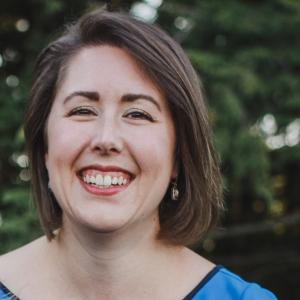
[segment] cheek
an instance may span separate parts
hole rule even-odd
[[[174,131],[172,128],[165,128],[161,126],[157,126],[157,128],[149,128],[147,131],[143,130],[134,130],[128,138],[130,145],[131,150],[135,153],[135,156],[141,168],[145,171],[153,172],[154,171],[158,173],[169,172],[173,165],[175,144]],[[135,141],[134,143],[131,141]]]
[[[50,127],[48,125],[48,152],[46,158],[46,163],[48,168],[51,167],[51,162],[55,164],[64,164],[71,161],[75,160],[80,153],[85,144],[88,139],[87,131],[81,126],[74,126],[70,127],[66,122],[60,121],[62,122],[52,122]]]

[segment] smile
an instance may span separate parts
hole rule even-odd
[[[86,175],[82,178],[85,183],[96,186],[102,188],[107,188],[113,186],[117,186],[126,185],[128,181],[128,179],[127,178],[123,178],[123,176],[118,177],[109,175],[105,175],[97,174],[96,176],[92,176]]]
[[[119,192],[127,188],[133,179],[133,175],[127,171],[116,167],[89,166],[81,170],[78,175],[82,184],[86,191],[93,194],[102,195],[111,195]]]

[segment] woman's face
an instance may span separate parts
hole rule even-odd
[[[158,207],[167,189],[171,179],[177,175],[174,165],[175,134],[173,122],[165,99],[155,86],[139,68],[135,61],[122,49],[109,46],[93,46],[82,50],[71,60],[65,78],[61,84],[50,113],[47,125],[48,149],[45,158],[50,180],[50,185],[63,211],[64,218],[70,223],[75,223],[100,232],[114,232],[138,224],[158,228]]]

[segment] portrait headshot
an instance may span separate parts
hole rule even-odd
[[[184,35],[169,33],[156,23],[154,14],[151,22],[137,16],[137,11],[116,9],[111,5],[91,7],[72,19],[64,22],[40,49],[31,68],[30,89],[24,102],[22,130],[25,149],[22,158],[26,160],[26,176],[22,180],[30,184],[30,194],[36,211],[30,222],[32,235],[15,247],[7,248],[0,257],[0,299],[11,300],[49,299],[133,300],[137,299],[190,300],[276,300],[278,295],[263,280],[248,278],[224,260],[215,258],[210,254],[219,239],[223,254],[234,243],[230,240],[244,234],[251,239],[253,234],[252,225],[235,227],[225,217],[230,214],[251,224],[251,214],[240,214],[241,202],[227,202],[234,176],[228,172],[230,163],[224,164],[221,140],[215,137],[223,128],[214,130],[227,106],[219,110],[220,117],[210,108],[211,94],[205,90],[210,78],[201,75],[198,70],[210,60],[195,60],[196,53],[183,50]],[[257,198],[253,205],[259,216],[263,217],[261,199]],[[177,21],[177,27],[193,27],[183,18]],[[9,198],[4,197],[3,208],[9,209]],[[269,228],[253,225],[259,231],[268,232]],[[225,43],[225,37],[218,36],[218,43]],[[20,156],[15,157],[16,164],[21,164]],[[240,181],[235,188],[243,189]],[[249,203],[243,202],[247,211]],[[5,214],[2,222],[5,229]]]

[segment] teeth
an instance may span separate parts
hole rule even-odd
[[[112,182],[112,184],[116,185],[118,182],[118,178],[117,177],[113,177]]]
[[[120,185],[125,185],[128,183],[128,179],[121,176],[119,177],[111,177],[110,175],[106,175],[104,176],[100,174],[97,174],[97,176],[91,176],[87,175],[83,176],[84,183],[85,182],[89,184],[95,185],[102,188],[107,187],[109,187],[113,185],[117,185],[122,186]]]
[[[123,176],[119,177],[118,181],[118,185],[122,185],[123,181],[123,177],[121,177]]]
[[[103,183],[104,186],[110,186],[112,182],[111,176],[107,175],[105,175]]]
[[[100,186],[101,185],[103,185],[103,176],[99,174],[96,176],[96,184]]]

